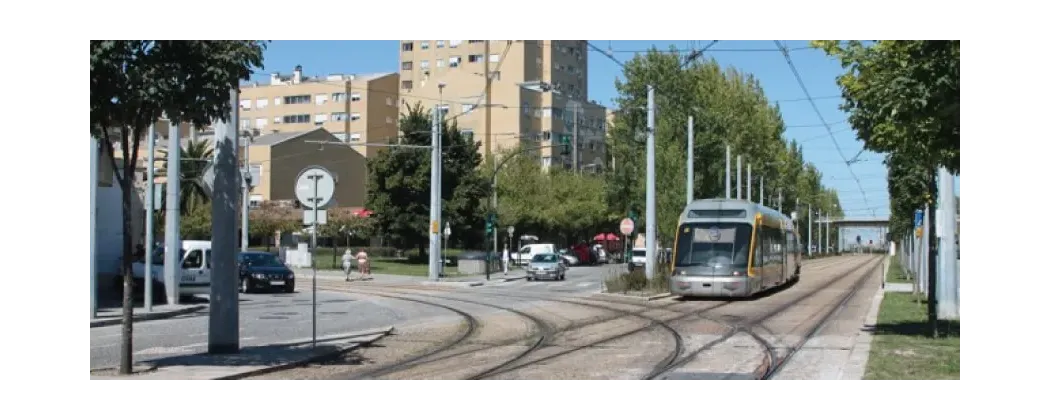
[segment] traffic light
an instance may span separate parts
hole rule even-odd
[[[486,221],[485,228],[486,234],[491,234],[495,228],[496,224],[496,215],[493,213],[489,213],[486,217]]]
[[[560,144],[562,145],[561,152],[564,156],[571,153],[571,138],[568,134],[563,134],[560,138]]]

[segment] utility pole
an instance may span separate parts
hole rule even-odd
[[[579,105],[578,103],[574,105],[573,117],[573,121],[572,158],[573,159],[572,166],[574,174],[578,172],[578,123]]]
[[[179,304],[179,280],[181,276],[181,270],[180,205],[180,185],[179,180],[181,176],[180,164],[181,160],[181,151],[179,122],[169,118],[168,155],[166,182],[165,244],[164,271],[164,280],[168,304]]]
[[[147,182],[145,224],[145,250],[144,289],[144,303],[147,313],[152,311],[153,292],[152,277],[152,268],[153,264],[152,257],[154,241],[153,234],[154,219],[153,221],[155,203],[154,198],[155,183],[154,176],[155,140],[156,134],[155,125],[151,123],[148,130],[147,147],[147,161],[146,165],[147,177]]]
[[[731,148],[727,143],[726,148],[725,177],[725,197],[727,200],[731,198]]]
[[[694,200],[694,144],[693,121],[693,116],[689,116],[687,126],[687,163],[686,186],[686,203],[687,205]]]
[[[777,211],[782,213],[782,190],[778,188],[778,207],[776,208],[779,210]]]
[[[822,254],[822,248],[821,219],[821,213],[819,207],[816,212],[817,226],[817,248],[818,254]]]
[[[486,153],[485,160],[495,164],[492,159],[491,120],[491,89],[490,66],[490,41],[485,39],[484,46],[484,56],[483,60],[484,64],[485,92],[485,147]]]
[[[351,105],[352,97],[351,99],[352,92],[351,85],[351,81],[348,76],[345,85],[345,116],[344,123],[345,141],[349,142],[351,138]]]
[[[234,87],[229,90],[231,109],[227,122],[220,120],[215,129],[215,173],[213,195],[211,202],[212,224],[212,246],[210,300],[209,309],[208,352],[213,354],[220,353],[235,353],[239,351],[238,270],[236,261],[237,245],[236,210],[231,204],[237,202],[238,184],[237,146],[239,134],[239,88]]]
[[[747,196],[747,201],[751,201],[752,197],[752,193],[751,189],[752,185],[751,166],[750,162],[749,164],[748,162],[747,169],[747,186],[746,190]]]
[[[760,205],[764,205],[764,177],[760,177],[760,199],[759,203]]]
[[[241,240],[241,251],[244,252],[248,251],[249,241],[249,203],[250,199],[249,194],[252,182],[249,161],[249,153],[251,138],[250,135],[244,145],[243,173],[241,213],[242,213]]]
[[[430,209],[430,221],[429,264],[428,275],[431,281],[439,281],[439,263],[440,243],[439,239],[440,233],[439,209],[441,197],[440,198],[439,169],[441,156],[440,139],[440,108],[435,106],[432,113],[432,133],[431,156],[431,186]]]
[[[91,159],[90,170],[90,231],[89,271],[91,283],[90,306],[90,319],[95,319],[97,314],[97,306],[98,278],[96,260],[97,246],[96,232],[97,224],[97,199],[99,163],[101,141],[92,136],[90,138],[91,147],[90,156]]]
[[[941,228],[937,232],[941,239],[941,243],[938,254],[942,263],[939,278],[938,317],[942,319],[959,319],[958,274],[956,270],[957,251],[955,242],[956,234],[956,224],[955,220],[956,206],[954,188],[954,177],[943,166],[939,171],[939,186],[940,198],[938,219],[941,220]]]
[[[807,256],[812,257],[812,206],[807,204],[808,209],[807,212],[807,222],[808,226],[807,239]]]
[[[742,155],[737,155],[737,160],[736,183],[736,197],[738,200],[742,199],[743,192],[742,189]]]
[[[656,189],[655,139],[655,89],[653,85],[647,86],[648,92],[647,106],[648,110],[647,123],[647,135],[646,152],[647,156],[646,189],[646,229],[645,233],[646,251],[646,261],[645,268],[647,280],[652,281],[656,274],[657,231],[656,214]]]

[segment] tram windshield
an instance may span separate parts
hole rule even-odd
[[[679,228],[675,267],[720,267],[745,269],[747,265],[752,228],[751,224],[741,223],[698,222],[682,224]]]

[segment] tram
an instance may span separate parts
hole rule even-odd
[[[802,259],[800,243],[792,218],[775,210],[746,200],[726,199],[702,199],[688,204],[680,215],[673,248],[670,284],[671,294],[679,296],[704,296],[745,297],[799,279]]]

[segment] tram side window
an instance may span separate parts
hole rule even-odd
[[[758,229],[755,236],[756,243],[754,248],[755,248],[754,266],[757,268],[766,265],[766,260],[768,253],[765,248],[768,241],[765,239],[766,231],[761,225],[756,225],[755,228]]]

